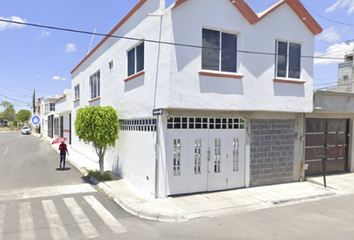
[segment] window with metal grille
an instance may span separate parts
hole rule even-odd
[[[167,121],[167,128],[170,129],[244,129],[245,127],[245,120],[241,118],[218,118],[196,117],[170,117]]]
[[[237,138],[233,138],[233,170],[234,172],[239,171],[239,139]]]
[[[133,119],[129,120],[120,120],[119,123],[120,130],[125,131],[144,131],[151,132],[156,131],[156,125],[157,127],[156,120],[157,119]]]
[[[195,139],[195,148],[194,165],[194,173],[197,174],[201,174],[201,162],[202,156],[201,152],[202,146],[202,139]]]
[[[173,175],[176,176],[180,176],[181,174],[181,139],[174,139],[173,142]]]
[[[221,140],[220,138],[216,138],[215,140],[214,153],[214,172],[216,173],[220,173],[221,171]]]

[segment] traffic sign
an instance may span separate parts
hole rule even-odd
[[[161,108],[157,109],[153,109],[152,114],[153,112],[153,116],[162,115],[163,113],[163,109]]]
[[[38,125],[40,122],[40,117],[37,115],[33,115],[31,119],[31,123],[34,125]]]

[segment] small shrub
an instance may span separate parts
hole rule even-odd
[[[88,170],[88,175],[93,177],[97,180],[101,182],[107,181],[111,181],[112,179],[110,175],[108,174],[110,173],[105,172],[102,176],[99,171],[94,171],[90,170],[89,172]]]

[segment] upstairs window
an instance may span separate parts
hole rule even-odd
[[[92,75],[91,75],[90,79],[91,93],[91,99],[92,99],[96,98],[100,96],[100,71],[99,71]]]
[[[289,78],[300,79],[301,57],[301,44],[291,42],[281,41],[277,41],[276,46],[276,77],[279,78]]]
[[[144,70],[144,42],[141,43],[127,52],[128,64],[128,77],[137,73],[143,70]]]
[[[219,71],[226,72],[230,72],[237,73],[237,35],[214,30],[207,29],[203,29],[202,36],[202,69],[207,70]]]
[[[75,91],[75,100],[80,99],[80,88],[79,84],[77,85],[76,85],[74,89]]]
[[[55,111],[55,103],[50,103],[50,109],[48,110],[52,111]]]

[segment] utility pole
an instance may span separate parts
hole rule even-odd
[[[350,40],[348,40],[344,42],[348,45],[350,45],[351,42],[353,42],[352,59],[352,64],[351,75],[351,79],[346,80],[349,81],[346,83],[348,84],[349,83],[349,88],[347,84],[347,86],[347,92],[351,92],[353,91],[354,77],[354,39]],[[348,82],[350,81],[350,83]]]

